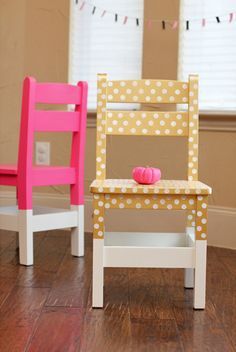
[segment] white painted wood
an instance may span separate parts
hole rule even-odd
[[[33,218],[33,231],[35,232],[39,231],[43,231],[55,229],[60,229],[65,228],[76,227],[78,223],[78,220],[77,211],[66,211],[62,212],[52,213],[46,214],[34,215]]]
[[[187,288],[194,288],[194,268],[185,268],[184,279],[184,287]],[[195,231],[194,227],[187,227],[186,229],[187,239],[186,237],[187,243],[187,245],[190,247],[195,247]]]
[[[72,233],[72,254],[78,256],[84,255],[84,212],[83,210],[84,206],[75,206],[75,208],[69,209],[65,209],[37,206],[32,210],[18,210],[18,206],[14,205],[12,206],[0,207],[0,228],[2,229],[19,232],[20,263],[26,265],[33,265],[33,232],[44,231],[56,229],[73,228]]]
[[[195,253],[194,248],[174,247],[145,247],[105,246],[104,249],[104,267],[129,267],[152,268],[193,268],[195,263]]]
[[[205,307],[206,281],[206,261],[207,245],[207,241],[205,240],[196,240],[195,250],[196,252],[195,272],[194,293],[194,308],[197,309],[204,309]]]
[[[102,239],[93,239],[93,271],[92,298],[92,307],[97,308],[102,308],[103,306],[103,293],[104,271],[103,259],[104,247],[104,240]]]
[[[185,233],[160,233],[128,232],[105,232],[105,246],[124,246],[147,247],[187,247],[187,238]]]
[[[74,256],[84,256],[84,205],[72,205],[70,210],[76,211],[77,215],[77,226],[71,229],[71,254]]]
[[[32,225],[33,219],[32,210],[19,210],[19,248],[20,260],[20,264],[28,266],[33,264],[33,230],[32,232],[33,227]]]
[[[184,275],[184,287],[189,289],[190,288],[194,288],[194,273],[195,269],[193,268],[185,268]]]

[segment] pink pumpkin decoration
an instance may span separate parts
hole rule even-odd
[[[135,167],[132,172],[133,178],[137,183],[142,184],[153,184],[160,180],[161,176],[161,172],[160,169],[151,167]]]

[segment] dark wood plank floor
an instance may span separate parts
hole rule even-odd
[[[35,251],[35,263],[33,267],[23,267],[18,265],[18,253],[16,249],[16,234],[2,231],[0,235],[0,352],[26,351],[53,352],[120,352],[133,351],[137,352],[168,351],[200,351],[228,352],[236,351],[236,251],[208,247],[207,304],[205,311],[193,311],[192,306],[193,290],[183,290],[183,270],[125,269],[105,269],[105,309],[91,310],[91,283],[92,239],[90,234],[86,235],[86,254],[84,258],[73,258],[70,254],[70,239],[69,232],[57,231],[36,234],[34,239]]]

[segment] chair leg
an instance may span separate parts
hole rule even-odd
[[[92,295],[92,307],[97,308],[103,308],[103,296],[104,274],[104,266],[103,262],[104,254],[104,201],[104,195],[98,195],[94,195],[93,206],[94,211],[93,216],[93,262]]]
[[[187,268],[185,269],[184,282],[184,287],[187,288],[194,288],[194,269],[192,268]]]
[[[84,256],[84,205],[73,205],[72,204],[71,209],[77,211],[78,213],[78,226],[74,228],[72,228],[71,237],[71,255],[79,257]]]
[[[33,265],[33,233],[32,229],[33,215],[32,210],[19,210],[19,250],[20,264],[28,266]]]
[[[196,243],[196,257],[194,287],[194,309],[204,309],[205,307],[206,282],[206,259],[207,245],[207,241],[205,240],[197,240]]]
[[[184,287],[187,288],[194,288],[194,268],[188,268],[184,269]],[[192,223],[189,222],[189,217],[188,220],[188,227],[186,227],[186,232],[187,236],[191,236],[190,235],[191,233],[194,237],[195,230]],[[193,246],[192,241],[190,241],[190,239],[191,238],[187,237],[188,242],[188,246]],[[191,216],[193,216],[195,215],[191,213]]]
[[[93,241],[93,273],[92,294],[92,307],[95,308],[102,308],[103,306],[103,291],[104,277],[103,258],[103,254],[104,240],[102,239],[98,239],[94,238]]]
[[[195,274],[194,297],[194,309],[205,309],[206,280],[206,267],[207,245],[207,200],[208,200],[207,196],[198,196],[197,199],[196,226],[195,224],[195,235],[196,239],[195,244]]]

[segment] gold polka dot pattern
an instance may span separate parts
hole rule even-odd
[[[100,238],[100,239],[104,237],[104,195],[98,194],[94,194],[93,201],[93,210],[94,208],[93,215],[93,237],[96,238]]]
[[[167,196],[165,195],[147,195],[149,196],[141,195],[130,196],[128,195],[116,195],[106,194],[105,197],[105,205],[104,205],[106,209],[113,208],[123,209],[121,208],[130,209],[149,209],[172,210],[178,210],[195,209],[196,205],[196,196],[172,195]]]
[[[187,213],[187,227],[195,227],[195,217],[196,211],[195,209],[193,210],[189,210]]]
[[[207,196],[187,195],[138,195],[116,194],[94,194],[94,227],[93,234],[94,238],[104,238],[104,211],[107,209],[133,209],[166,210],[187,210],[188,213],[192,212],[193,217],[191,222],[191,226],[195,226],[196,232],[196,240],[207,240]],[[195,225],[194,218],[196,216],[196,223]]]
[[[117,135],[144,135],[167,136],[188,136],[188,112],[167,112],[133,111],[107,111],[106,134]]]
[[[198,180],[198,131],[199,125],[198,127],[199,122],[198,117],[198,76],[191,75],[189,79],[189,103],[188,107],[189,115],[189,122],[188,145],[188,180]]]
[[[106,107],[107,103],[106,99],[107,95],[107,75],[98,75],[98,79],[97,102],[97,133],[96,156],[96,179],[105,179],[106,175]]]
[[[127,193],[132,194],[211,194],[211,188],[204,184],[199,181],[173,180],[161,180],[155,184],[151,185],[145,185],[137,184],[134,180],[130,179],[107,179],[105,180],[94,180],[90,187],[91,192],[96,193],[110,193],[123,194]]]
[[[196,240],[206,240],[207,238],[207,213],[208,201],[208,197],[206,196],[197,196],[197,200],[196,219],[196,224],[195,228],[196,232]]]
[[[108,81],[107,95],[108,102],[116,102],[133,103],[137,102],[142,103],[187,103],[189,98],[188,91],[188,84],[185,82],[165,80],[152,80],[124,80]]]

